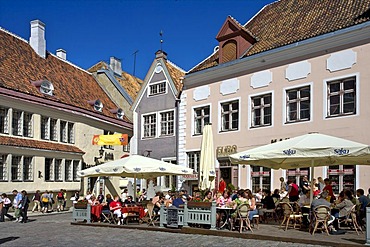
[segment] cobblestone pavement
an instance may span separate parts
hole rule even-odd
[[[173,233],[150,231],[128,229],[93,227],[70,225],[72,213],[65,213],[63,214],[56,214],[44,216],[30,217],[30,222],[24,224],[7,221],[0,224],[0,246],[49,246],[113,246],[146,246],[150,247],[163,246],[184,246],[188,247],[211,246],[243,246],[259,246],[263,247],[268,246],[294,247],[307,246],[311,245],[302,244],[255,240],[224,237]]]

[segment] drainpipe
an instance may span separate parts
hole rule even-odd
[[[181,96],[181,91],[180,91],[177,98],[175,102],[176,116],[176,146],[175,144],[176,152],[176,164],[179,165],[179,121],[180,111],[179,113],[181,100],[180,98]],[[180,180],[177,177],[178,181]],[[179,189],[178,187],[177,189]]]

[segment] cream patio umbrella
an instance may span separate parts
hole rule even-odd
[[[355,164],[360,165],[370,165],[370,146],[368,145],[332,136],[316,133],[311,133],[279,142],[262,146],[234,154],[229,156],[231,163],[236,164],[249,164],[261,166],[274,169],[286,169],[323,166],[334,165],[351,165]],[[312,169],[311,176],[314,177],[314,169]],[[312,193],[311,194],[311,202],[312,200]]]
[[[135,183],[135,187],[134,192],[136,195],[136,178],[142,179],[146,179],[155,178],[160,176],[171,175],[185,175],[193,173],[193,169],[178,165],[176,165],[165,162],[151,158],[138,155],[133,155],[126,157],[83,170],[78,172],[77,174],[82,177],[88,177],[111,176],[129,177],[134,178]]]
[[[204,190],[208,189],[213,190],[215,187],[215,167],[214,162],[215,164],[215,159],[213,139],[212,127],[210,123],[203,128],[203,134],[201,146],[200,160],[199,179],[199,189]]]

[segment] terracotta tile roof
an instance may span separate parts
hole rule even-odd
[[[22,39],[0,28],[0,87],[45,99],[49,101],[53,101],[76,107],[93,112],[106,117],[115,118],[115,115],[108,110],[118,108],[99,85],[92,75],[88,72],[68,62],[63,60],[48,52],[45,59],[38,56],[28,43]],[[47,80],[51,82],[54,88],[54,96],[49,96],[41,93],[31,82],[40,80]],[[98,99],[103,103],[103,110],[100,114],[87,102]],[[127,118],[123,122],[131,123]]]
[[[71,145],[61,144],[52,142],[42,141],[30,139],[23,138],[19,138],[7,136],[2,136],[1,134],[0,139],[0,145],[7,146],[11,146],[27,148],[32,148],[46,150],[58,151],[65,152],[70,152],[84,154],[85,152],[75,146]]]
[[[182,81],[182,77],[184,77],[186,72],[182,69],[173,63],[167,60],[166,61],[165,63],[173,82],[175,85],[178,92],[180,92],[182,89],[183,85]]]
[[[370,0],[280,0],[266,6],[256,15],[243,26],[257,37],[258,41],[246,52],[245,57],[286,45],[317,36],[362,23],[370,20]],[[218,65],[218,51],[212,56],[211,56],[199,64],[189,71],[191,73],[213,67]]]
[[[126,91],[133,100],[135,99],[140,89],[143,82],[142,80],[124,71],[122,71],[121,77],[115,76],[116,79]],[[109,69],[109,65],[103,61],[99,62],[87,70],[90,72],[95,72],[101,69]]]

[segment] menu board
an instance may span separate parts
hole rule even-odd
[[[178,211],[177,207],[173,206],[172,206],[167,209],[167,227],[176,228],[178,228]]]

